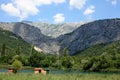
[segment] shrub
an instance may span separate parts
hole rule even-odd
[[[16,73],[18,72],[16,71],[22,68],[22,62],[18,61],[20,60],[15,60],[12,64],[13,70],[14,68],[13,72]]]

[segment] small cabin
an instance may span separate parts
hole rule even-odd
[[[12,74],[13,73],[13,69],[11,68],[8,69],[8,74]]]
[[[34,72],[35,74],[39,74],[39,73],[43,75],[46,75],[46,71],[44,69],[40,68],[34,68]]]

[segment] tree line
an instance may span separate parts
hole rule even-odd
[[[16,48],[11,50],[6,44],[2,44],[0,47],[0,64],[5,63],[10,65],[14,65],[19,64],[18,65],[20,64],[24,66],[39,67],[41,67],[53,69],[74,70],[72,69],[76,70],[91,71],[105,71],[120,70],[120,53],[119,49],[115,48],[109,49],[103,52],[102,54],[93,56],[84,56],[82,57],[74,55],[76,56],[69,56],[68,53],[69,53],[66,47],[65,49],[64,47],[63,52],[64,53],[59,53],[59,52],[54,55],[50,54],[46,54],[42,52],[39,52],[35,51],[33,46],[32,45],[30,49],[29,50],[29,54],[23,53],[23,51],[22,51],[20,46],[16,46]]]

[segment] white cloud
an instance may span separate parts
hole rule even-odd
[[[83,8],[86,3],[87,0],[70,0],[69,5],[70,3],[70,8],[75,8],[79,9],[79,10]]]
[[[95,6],[92,5],[90,6],[85,10],[83,14],[85,15],[89,15],[95,12]]]
[[[15,16],[19,17],[20,13],[18,9],[13,6],[13,4],[9,3],[7,5],[3,4],[1,5],[1,9],[8,13],[10,14],[8,15]]]
[[[63,3],[67,0],[52,0],[55,4],[62,3]]]
[[[2,10],[6,12],[7,13],[12,16],[19,17],[20,19],[21,20],[22,20],[30,16],[31,15],[36,15],[41,11],[37,8],[40,7],[42,5],[49,5],[54,3],[55,4],[63,3],[66,1],[64,0],[13,0],[9,3],[5,4],[1,4],[1,6],[0,6]]]
[[[83,13],[86,17],[87,15],[87,17],[88,20],[92,20],[92,18],[93,20],[92,15],[95,11],[95,6],[94,5],[90,5]]]
[[[55,24],[56,23],[60,23],[65,21],[65,19],[64,14],[60,13],[56,14],[55,16],[53,16]]]
[[[112,0],[111,3],[113,5],[117,5],[117,0]]]
[[[109,2],[114,6],[116,6],[118,2],[118,0],[107,0],[105,1]]]

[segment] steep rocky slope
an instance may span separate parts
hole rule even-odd
[[[43,52],[48,53],[55,53],[60,50],[60,46],[58,42],[55,38],[59,36],[60,35],[65,35],[63,34],[71,32],[77,28],[84,23],[73,23],[67,24],[69,23],[59,24],[54,24],[40,23],[36,23],[25,21],[23,22],[18,22],[6,23],[2,22],[0,23],[0,27],[6,30],[8,30],[23,38],[26,41],[40,48]]]
[[[35,27],[28,24],[26,24],[21,22],[17,22],[15,23],[0,23],[0,27],[6,30],[8,30],[23,38],[24,40],[38,47],[44,51],[42,52],[49,53],[53,53],[58,52],[55,50],[59,50],[59,48],[58,44],[56,40],[51,38],[51,37],[46,36],[41,33],[41,30]]]
[[[96,44],[103,43],[109,43],[115,41],[120,40],[120,19],[107,19],[103,20],[99,20],[91,22],[81,25],[80,23],[78,28],[78,24],[73,24],[75,25],[69,24],[61,24],[57,25],[57,24],[53,26],[51,23],[51,25],[44,23],[29,23],[24,22],[8,23],[0,23],[0,27],[4,28],[3,29],[11,31],[19,36],[20,36],[26,41],[32,44],[33,44],[38,47],[44,52],[49,53],[55,53],[60,50],[61,51],[64,49],[62,48],[67,48],[69,52],[69,54],[73,54],[77,52],[78,51],[82,50]],[[74,26],[72,27],[67,27],[69,26]],[[58,31],[58,35],[57,33]],[[74,29],[71,29],[72,28]]]
[[[73,31],[79,27],[80,26],[88,22],[83,23],[85,22],[74,23],[70,23],[56,24],[45,23],[35,22],[25,22],[24,20],[24,23],[26,23],[30,25],[34,26],[40,29],[41,31],[41,33],[45,35],[53,38],[57,38],[58,36],[63,35],[67,33],[69,33]]]
[[[91,22],[87,24],[83,25],[77,29],[73,32],[69,34],[63,35],[65,36],[60,36],[58,39],[59,42],[63,48],[66,47],[67,47],[67,48],[71,54],[75,53],[76,52],[84,49],[96,44],[105,43],[109,43],[115,41],[120,40],[120,19],[106,19],[104,20],[100,20]]]

